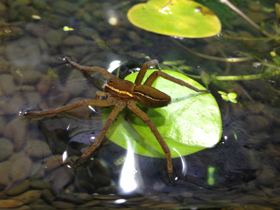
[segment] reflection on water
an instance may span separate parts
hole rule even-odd
[[[173,150],[177,152],[181,160],[182,168],[182,175],[185,176],[186,176],[187,172],[187,162],[186,162],[184,157],[181,155],[180,154],[176,149],[177,148],[172,148]]]
[[[171,68],[189,74],[199,75],[203,69],[207,74],[234,75],[255,74],[261,72],[262,67],[253,65],[251,61],[236,63],[227,63],[209,60],[190,53],[172,42],[172,38],[158,35],[135,28],[127,21],[126,12],[133,5],[129,2],[101,1],[0,1],[1,46],[0,50],[0,208],[44,209],[75,208],[87,209],[100,208],[214,208],[248,206],[253,209],[258,208],[274,209],[280,206],[279,187],[280,156],[279,105],[279,78],[232,82],[212,82],[209,88],[218,101],[223,117],[223,137],[217,146],[188,156],[173,159],[175,181],[169,184],[166,174],[166,160],[140,156],[124,150],[106,139],[91,159],[75,169],[72,165],[72,161],[80,156],[95,140],[102,129],[102,109],[83,107],[55,117],[35,120],[23,118],[22,113],[31,109],[50,109],[87,98],[93,98],[96,92],[104,83],[104,79],[94,75],[97,87],[95,87],[78,72],[66,65],[62,58],[66,55],[84,65],[94,65],[106,68],[114,61],[121,61],[120,72],[140,67],[145,61],[145,56],[163,61],[183,61]],[[221,36],[204,39],[185,39],[177,41],[195,51],[218,57],[237,57],[239,52],[256,56],[255,61],[266,59],[272,62],[269,52],[279,45],[276,41],[264,41],[228,40]],[[231,20],[223,20],[223,30],[234,37],[261,37],[262,35],[233,13]],[[263,8],[273,8],[273,1],[264,5],[249,1],[244,11],[258,23],[274,21],[274,13],[270,13]],[[217,91],[237,93],[238,104],[223,101]],[[74,30],[62,30],[66,26]],[[170,68],[162,64],[161,68]]]
[[[127,142],[128,144],[127,149],[128,147],[127,153],[120,176],[120,187],[124,192],[125,193],[129,193],[135,190],[136,189],[138,184],[137,183],[135,179],[135,175],[137,172],[135,168],[135,164],[134,156],[131,146],[128,140]]]

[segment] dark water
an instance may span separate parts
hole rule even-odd
[[[272,38],[268,38],[235,13],[228,10],[231,15],[221,17],[223,29],[221,35],[203,39],[177,39],[148,32],[131,25],[125,15],[133,3],[126,1],[123,2],[106,1],[3,1],[0,3],[0,20],[2,35],[0,36],[0,208],[14,207],[18,209],[104,209],[123,208],[123,209],[154,208],[154,209],[277,209],[280,205],[280,125],[279,97],[279,71],[277,55],[273,58],[271,52],[277,52],[278,41]],[[173,159],[174,181],[170,183],[166,174],[166,160],[131,154],[106,138],[91,160],[74,169],[70,164],[85,151],[86,146],[102,132],[102,108],[97,108],[93,111],[86,107],[41,120],[30,120],[23,117],[21,113],[31,109],[53,109],[78,100],[93,98],[105,80],[98,78],[96,88],[77,71],[71,69],[62,58],[66,55],[83,65],[100,66],[108,69],[111,62],[121,61],[121,73],[141,67],[142,64],[147,61],[146,55],[153,59],[158,59],[162,68],[180,70],[189,75],[198,76],[204,72],[212,76],[253,75],[267,71],[263,78],[233,81],[212,80],[209,88],[218,102],[222,114],[223,130],[221,141],[213,148],[206,149],[188,156]],[[264,29],[272,34],[277,21],[273,1],[258,3],[252,1],[237,2],[243,11],[258,24],[264,23]],[[237,104],[222,99],[218,91],[237,93]],[[222,62],[208,57],[228,58],[228,57],[252,57],[243,62]],[[163,64],[166,61],[184,61],[183,64],[173,66]],[[118,24],[112,25],[109,23],[110,18],[116,18]],[[73,31],[63,31],[64,25],[73,28]],[[134,164],[123,167],[133,158]],[[186,49],[208,56],[205,57],[191,52]]]

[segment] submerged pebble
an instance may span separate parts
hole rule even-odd
[[[10,175],[12,180],[16,181],[20,181],[25,179],[29,177],[31,172],[32,166],[32,161],[27,157],[22,157],[22,158],[14,160],[11,164],[11,173]]]
[[[46,159],[45,165],[45,169],[46,171],[50,171],[70,162],[69,158],[66,158],[64,161],[63,158],[61,155],[55,155],[57,156],[52,156]]]
[[[6,122],[5,118],[2,116],[0,116],[0,135],[3,135],[3,131],[7,123]],[[1,113],[1,109],[0,107],[0,111]]]
[[[63,42],[64,45],[70,46],[83,45],[87,43],[87,41],[83,38],[79,36],[68,36]]]
[[[45,41],[52,47],[56,47],[62,44],[62,33],[59,31],[53,30],[49,30],[47,34],[45,36]]]
[[[22,202],[18,200],[14,200],[10,199],[11,200],[0,200],[0,208],[12,208],[19,207],[23,205],[23,202]]]
[[[11,173],[11,162],[9,161],[4,161],[6,162],[1,162],[0,165],[0,175],[1,173],[0,180],[0,184],[6,186],[8,186],[11,182],[10,171]]]
[[[28,179],[24,181],[7,189],[5,192],[6,195],[13,196],[18,195],[28,190],[30,186],[30,179],[29,181]]]
[[[89,207],[94,206],[95,206],[101,203],[101,201],[95,200],[91,201],[90,201],[86,203],[79,206],[81,208]]]
[[[53,99],[48,102],[50,108],[56,108],[62,106],[66,105],[65,104],[68,100],[70,96],[70,94],[66,87],[65,87],[60,84],[53,84],[53,88],[50,92],[48,96],[49,97]]]
[[[16,94],[10,97],[3,97],[0,104],[0,110],[2,110],[5,115],[17,115],[19,112],[20,111],[24,109],[24,103],[23,99],[20,94]],[[9,104],[8,106],[6,105]]]
[[[50,89],[51,89],[53,78],[49,76],[45,75],[43,75],[40,81],[37,86],[37,90],[38,90],[40,94],[44,96],[48,94]]]
[[[46,142],[36,139],[29,139],[26,146],[27,153],[33,158],[37,158],[42,159],[51,155],[52,153],[52,152],[49,146]]]
[[[8,71],[11,64],[11,63],[6,60],[4,59],[6,58],[0,57],[1,66],[0,67],[0,72],[2,73],[3,72],[7,72]]]
[[[30,209],[34,210],[32,209],[38,210],[36,209],[41,210],[57,210],[57,209],[53,207],[48,204],[33,204],[33,203],[29,206],[31,206],[31,208],[27,210],[32,210]]]
[[[34,189],[50,189],[51,187],[51,183],[47,182],[46,182],[43,180],[33,180],[32,182],[31,180],[30,186]]]
[[[91,88],[90,86],[87,82],[83,77],[80,72],[76,71],[72,71],[70,74],[66,83],[66,89],[70,92],[72,96],[79,96],[81,95],[90,88]],[[76,79],[79,78],[81,79]],[[80,88],[77,88],[78,87]]]
[[[14,72],[18,71],[19,70],[17,78],[16,76],[16,81],[21,84],[25,84],[32,85],[37,84],[42,75],[42,73],[36,69],[38,68],[37,66],[35,71],[34,67],[30,67],[29,66],[28,71],[20,71],[19,69],[15,69]]]
[[[18,39],[24,35],[23,30],[21,28],[15,27],[3,27],[5,28],[0,28],[0,41],[9,41]],[[2,9],[3,11],[3,7],[1,3],[0,6],[0,14]]]
[[[41,9],[45,9],[48,10],[49,8],[47,2],[48,1],[42,0],[44,1],[40,0],[32,0],[32,2],[35,8]]]
[[[45,180],[49,182],[51,182],[53,192],[57,194],[60,194],[64,187],[71,183],[73,181],[74,175],[73,170],[67,167],[68,166],[64,166],[47,173],[45,176]]]
[[[5,95],[9,95],[15,92],[16,88],[16,87],[13,80],[13,76],[8,74],[1,74],[0,77],[0,87]]]
[[[26,30],[32,35],[38,37],[45,37],[46,33],[51,29],[48,26],[40,24],[34,23],[28,23],[25,27]]]
[[[14,145],[15,151],[19,151],[25,145],[27,136],[28,120],[24,118],[19,117],[8,123],[4,130],[4,136],[8,139],[13,141]]]
[[[48,202],[50,203],[54,201],[55,200],[55,196],[53,194],[50,189],[46,189],[42,190],[42,198]]]
[[[41,191],[39,190],[30,190],[18,196],[12,197],[14,200],[18,200],[22,202],[23,204],[27,204],[31,203],[31,202],[36,200],[40,198],[41,196]]]
[[[29,104],[35,105],[39,102],[41,101],[41,97],[39,93],[37,92],[27,92],[29,93],[25,94],[25,101]]]
[[[80,193],[76,196],[79,198],[85,201],[91,201],[92,199],[92,195],[91,195],[87,193]]]
[[[41,179],[43,178],[43,174],[44,168],[42,167],[44,167],[42,163],[42,160],[38,159],[37,161],[33,160],[33,163],[30,175],[30,180],[34,180]]]
[[[52,203],[52,204],[55,208],[60,209],[70,209],[75,208],[75,205],[71,203],[67,202],[59,201],[55,201],[53,202]]]
[[[7,139],[3,138],[0,138],[0,162],[6,159],[10,156],[11,156],[12,153],[14,148],[12,142]]]

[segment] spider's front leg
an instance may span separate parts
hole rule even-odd
[[[68,57],[65,57],[64,60],[68,62],[72,67],[78,70],[84,74],[85,76],[84,72],[98,72],[100,73],[108,79],[109,78],[113,76],[112,74],[107,71],[107,70],[100,67],[95,66],[93,67],[84,66],[80,65],[73,61]],[[86,78],[88,78],[87,75]]]
[[[155,71],[148,77],[144,84],[144,85],[151,86],[153,83],[157,78],[157,77],[161,77],[168,80],[178,84],[182,86],[185,86],[197,92],[204,92],[208,93],[211,91],[207,90],[201,90],[180,79],[178,79],[163,72],[159,71]]]
[[[143,120],[149,127],[154,134],[162,148],[166,155],[167,163],[167,168],[168,172],[169,180],[172,181],[172,177],[173,169],[172,165],[170,149],[157,129],[155,125],[146,113],[142,111],[139,107],[138,108],[133,100],[129,100],[127,103],[128,108],[137,116]]]
[[[144,85],[151,86],[158,76],[163,77],[163,78],[178,84],[184,86],[185,86],[197,92],[205,92],[207,93],[211,91],[207,90],[201,90],[187,83],[182,80],[178,79],[163,72],[161,70],[158,64],[158,60],[155,59],[155,60],[148,61],[142,65],[142,66],[139,72],[135,81],[136,86],[137,85],[140,85],[149,67],[154,65],[159,71],[156,71],[151,74],[145,82]]]

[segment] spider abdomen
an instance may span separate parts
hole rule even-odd
[[[170,96],[152,87],[144,85],[138,85],[134,87],[134,89],[133,96],[136,101],[142,105],[154,108],[168,106],[166,105],[170,104],[171,100]]]

